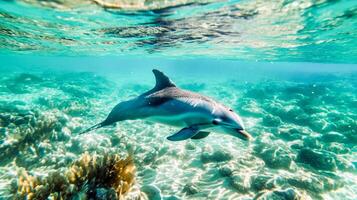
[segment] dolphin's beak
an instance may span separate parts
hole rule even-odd
[[[238,133],[238,137],[244,140],[249,141],[247,140],[252,140],[253,138],[247,131],[239,129],[236,129],[237,133]]]

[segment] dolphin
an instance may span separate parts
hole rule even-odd
[[[231,109],[216,101],[208,97],[192,92],[180,89],[162,72],[156,69],[152,70],[156,80],[156,84],[154,88],[146,92],[135,98],[120,103],[115,106],[104,121],[89,128],[80,134],[82,134],[120,121],[129,120],[144,119],[151,121],[182,128],[182,129],[166,138],[171,141],[179,141],[189,139],[201,139],[206,137],[212,132],[227,134],[245,140],[249,140],[253,137],[246,131],[240,116]]]

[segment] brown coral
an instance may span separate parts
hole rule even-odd
[[[132,158],[129,155],[126,159],[122,159],[116,154],[106,154],[102,157],[96,156],[97,155],[91,156],[86,152],[78,161],[74,162],[68,171],[67,176],[70,183],[79,186],[83,185],[86,181],[90,185],[94,185],[98,187],[110,187],[114,189],[119,197],[126,194],[130,189],[134,182],[135,168]]]
[[[84,190],[85,194],[81,194],[90,197],[94,197],[96,196],[95,192],[97,188],[105,188],[114,190],[116,193],[116,198],[121,199],[129,192],[131,187],[134,183],[135,173],[135,167],[131,156],[129,156],[125,159],[121,159],[118,154],[106,154],[103,156],[94,155],[92,156],[86,153],[81,156],[81,158],[73,163],[65,173],[58,171],[49,174],[46,178],[42,178],[30,175],[24,170],[19,173],[17,194],[15,195],[15,199],[26,199],[30,200],[34,199],[38,200],[50,197],[54,199],[68,199],[82,192],[84,187],[89,189]]]

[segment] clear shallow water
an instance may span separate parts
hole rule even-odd
[[[68,194],[65,199],[111,199],[113,188],[100,181],[106,176],[98,172],[93,180],[77,169],[84,181],[73,183],[70,174],[77,165],[88,171],[99,166],[110,172],[107,162],[102,162],[104,155],[132,156],[136,168],[135,182],[124,199],[352,199],[357,199],[357,137],[357,86],[355,1],[276,1],[272,3],[261,1],[196,2],[186,1],[140,1],[124,4],[125,9],[107,9],[89,1],[0,1],[0,199],[45,199],[33,195],[34,191],[62,191],[51,196]],[[118,102],[134,97],[152,88],[154,84],[153,67],[165,72],[179,87],[212,97],[239,112],[255,140],[249,143],[228,136],[213,134],[202,140],[175,142],[166,141],[167,136],[177,131],[176,128],[144,121],[127,121],[83,135],[78,133],[103,119]]]
[[[54,170],[64,171],[84,153],[103,155],[107,152],[124,153],[128,151],[132,152],[137,170],[135,184],[126,199],[144,198],[153,199],[250,199],[254,198],[269,199],[275,198],[286,199],[298,198],[303,199],[356,199],[357,184],[356,163],[356,101],[356,65],[345,65],[302,63],[258,63],[201,59],[146,59],[107,57],[94,58],[90,57],[77,58],[26,56],[2,56],[0,97],[1,107],[1,165],[0,176],[2,180],[0,194],[6,199],[14,193],[20,169],[26,169],[30,174],[45,177]],[[166,137],[178,129],[171,127],[138,120],[123,122],[114,127],[103,128],[86,135],[77,135],[80,131],[102,120],[117,103],[142,93],[154,86],[154,78],[150,70],[155,66],[166,72],[179,87],[207,95],[231,107],[241,115],[250,133],[254,136],[255,140],[249,143],[228,136],[213,134],[206,138],[198,141],[169,142]],[[37,127],[51,122],[56,123],[51,129],[41,132],[33,132]]]
[[[317,1],[306,0],[294,1],[281,0],[277,1],[252,0],[232,1],[116,1],[103,0],[105,2],[116,2],[127,9],[108,9],[89,1],[45,1],[28,0],[24,1],[1,1],[0,12],[0,48],[2,52],[14,51],[23,52],[33,52],[52,55],[114,55],[123,54],[138,55],[186,57],[211,56],[222,58],[258,61],[321,62],[356,63],[357,52],[356,48],[356,36],[357,22],[356,18],[357,2],[348,0],[334,1],[321,0]]]

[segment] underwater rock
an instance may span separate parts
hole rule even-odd
[[[237,190],[242,193],[246,193],[248,192],[250,188],[250,184],[249,181],[245,181],[244,178],[244,177],[237,175],[233,175],[235,176],[230,177],[230,185]]]
[[[232,167],[226,166],[222,166],[224,167],[219,168],[219,172],[221,176],[226,177],[230,177],[231,175],[232,177],[233,171]]]
[[[308,148],[304,148],[299,151],[297,158],[297,161],[305,163],[317,169],[325,170],[334,171],[337,169],[336,162],[336,156],[330,152],[313,150]]]
[[[153,200],[161,200],[162,198],[161,192],[159,188],[153,185],[146,185],[142,186],[140,190],[146,194],[148,198],[148,199]]]
[[[164,147],[160,147],[158,150],[158,155],[159,157],[163,156],[167,153],[169,153],[167,152],[171,149],[167,146],[162,146]]]
[[[321,143],[318,139],[319,138],[311,137],[306,137],[305,139],[304,137],[303,143],[304,147],[310,147],[308,148],[318,149],[322,148],[322,144]]]
[[[188,150],[195,150],[196,148],[195,144],[193,142],[189,141],[185,144],[185,149]]]
[[[18,119],[17,117],[14,121],[14,124],[18,126],[19,125],[27,123],[26,122],[26,120],[24,118],[20,117]]]
[[[142,170],[139,175],[140,176],[142,177],[143,181],[143,183],[148,185],[149,184],[153,183],[155,181],[157,174],[157,173],[154,169],[148,168],[143,170]]]
[[[289,169],[292,161],[292,159],[287,151],[284,150],[280,148],[276,149],[269,149],[265,151],[261,152],[260,157],[263,159],[267,166],[268,166],[271,168],[284,168]]]
[[[357,128],[355,129],[351,129],[351,130],[344,133],[347,139],[346,142],[353,144],[357,144]]]
[[[293,118],[292,122],[298,125],[305,126],[307,124],[309,124],[310,118],[310,116],[308,114],[304,113],[296,113],[296,116]]]
[[[347,132],[351,130],[354,130],[356,133],[357,128],[357,124],[356,120],[350,117],[344,117],[343,120],[339,120],[335,122],[336,128],[336,130],[339,132],[343,132],[341,133]]]
[[[262,103],[262,106],[267,113],[265,113],[269,118],[277,116],[279,117],[286,118],[287,112],[287,110],[284,105],[283,102],[276,100],[268,99],[264,99]]]
[[[155,162],[158,157],[158,152],[154,149],[152,149],[152,150],[144,154],[144,157],[142,161],[143,164],[148,165],[154,162]]]
[[[339,177],[334,176],[328,177],[329,176],[324,174],[320,175],[312,174],[306,174],[308,175],[303,175],[287,178],[287,182],[292,186],[306,190],[316,194],[320,194],[327,191],[334,190],[335,190],[344,186],[344,184]]]
[[[191,195],[195,194],[199,192],[199,190],[196,185],[192,184],[193,183],[189,183],[185,185],[183,189],[183,192],[189,195]]]
[[[203,152],[201,155],[201,160],[203,163],[216,162],[223,162],[231,160],[234,157],[228,152],[226,152],[222,150],[218,150],[210,154],[209,152]]]
[[[254,190],[259,191],[267,189],[269,190],[274,188],[278,186],[283,184],[285,180],[283,178],[279,177],[275,177],[271,175],[260,174],[252,177],[251,185]]]
[[[353,164],[353,163],[346,159],[345,159],[338,157],[337,156],[336,163],[337,167],[339,170],[348,171],[354,172],[356,169],[356,168]]]
[[[300,200],[300,199],[302,200],[306,198],[302,198],[301,194],[296,190],[292,188],[286,188],[288,189],[280,190],[276,190],[267,192],[260,194],[259,194],[253,199],[260,200]]]
[[[291,128],[286,130],[287,129],[279,130],[278,133],[279,133],[278,136],[280,138],[287,141],[291,141],[301,139],[304,133],[303,134],[302,130],[298,130],[297,128]]]
[[[115,135],[110,135],[110,141],[112,145],[112,146],[116,146],[120,145],[121,141],[121,139],[118,135],[114,134]]]
[[[352,151],[348,148],[344,146],[346,145],[339,143],[333,142],[329,144],[324,147],[324,149],[326,149],[328,151],[338,154],[346,154],[351,152]]]
[[[321,141],[328,142],[337,142],[342,143],[346,141],[346,137],[340,133],[336,132],[330,132],[323,134],[321,137]]]
[[[289,151],[282,146],[268,145],[270,144],[263,143],[259,144],[259,141],[254,149],[255,154],[263,160],[268,167],[277,169],[282,168],[289,169],[292,162],[292,159],[290,155],[289,156]]]
[[[270,114],[269,114],[263,117],[263,124],[270,127],[275,127],[279,126],[282,122],[280,118],[278,116],[274,116]]]
[[[322,193],[324,190],[323,184],[321,181],[314,177],[294,177],[292,178],[288,178],[287,180],[290,185],[306,190],[316,193]]]
[[[323,133],[327,131],[328,131],[328,127],[329,123],[325,120],[323,116],[320,116],[316,114],[315,114],[311,116],[311,119],[309,125],[311,129],[317,132],[319,132]]]
[[[297,106],[290,105],[288,106],[284,106],[283,110],[285,111],[279,114],[284,121],[287,121],[295,124],[302,125],[307,124],[309,121],[309,115],[307,115],[301,107]]]

